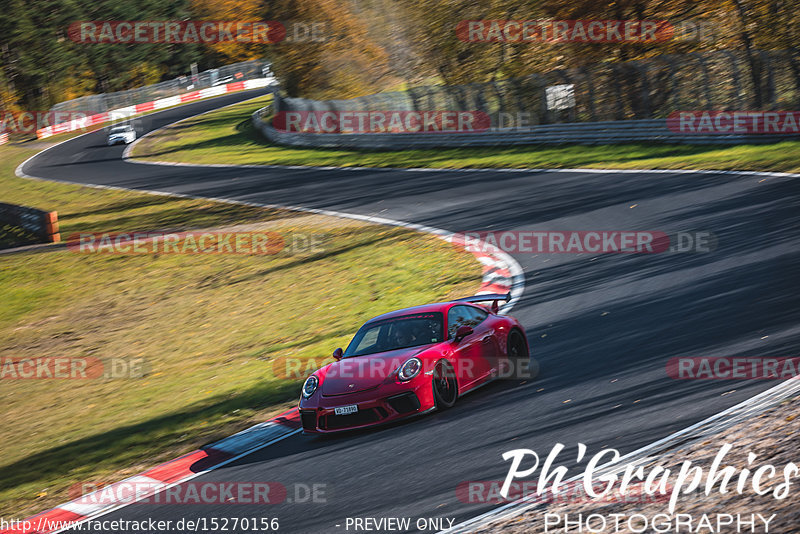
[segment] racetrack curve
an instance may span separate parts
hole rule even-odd
[[[288,488],[291,499],[295,484],[326,484],[325,502],[285,502],[269,506],[135,504],[108,514],[104,519],[167,519],[205,517],[279,517],[282,532],[344,532],[345,517],[446,517],[461,521],[496,506],[461,502],[455,492],[460,482],[504,478],[508,468],[500,454],[514,448],[531,448],[545,456],[558,441],[569,447],[562,455],[564,465],[573,466],[577,442],[586,443],[592,453],[606,446],[629,452],[703,419],[776,384],[769,381],[675,381],[666,376],[666,360],[682,356],[796,356],[800,340],[798,296],[800,233],[797,179],[787,177],[721,173],[598,173],[582,171],[454,171],[379,169],[217,168],[144,165],[122,161],[123,147],[107,147],[103,130],[63,143],[28,161],[21,170],[27,175],[78,183],[114,186],[373,215],[456,231],[509,230],[649,230],[662,231],[711,230],[718,237],[718,248],[712,253],[635,255],[512,254],[525,270],[526,291],[511,313],[524,323],[542,373],[534,383],[498,382],[460,399],[454,409],[376,430],[319,438],[295,435],[194,480],[199,481],[280,482]],[[260,90],[229,95],[160,112],[142,119],[145,131],[264,93]]]

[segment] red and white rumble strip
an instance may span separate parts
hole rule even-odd
[[[68,122],[42,128],[36,132],[37,138],[42,139],[55,135],[83,129],[106,122],[122,120],[136,115],[202,99],[240,91],[265,87],[271,83],[271,78],[260,78],[231,83],[186,93],[153,101],[117,109],[102,113],[72,120]],[[0,138],[0,144],[2,144],[2,138]]]
[[[234,460],[245,454],[267,446],[299,431],[300,427],[299,411],[295,408],[284,413],[267,422],[261,423],[206,447],[160,465],[142,473],[96,491],[103,493],[104,499],[93,499],[91,494],[83,496],[45,512],[16,523],[12,528],[0,531],[4,534],[44,534],[66,528],[68,524],[78,522],[112,510],[130,503],[130,499],[123,498],[118,502],[107,498],[108,495],[121,495],[125,493],[113,491],[114,487],[126,484],[133,485],[137,488],[137,501],[152,496],[169,487],[186,481]]]
[[[477,294],[505,294],[511,292],[515,287],[514,266],[518,266],[514,260],[495,246],[484,242],[479,242],[482,246],[471,247],[467,244],[475,245],[475,239],[468,241],[463,235],[455,234],[446,239],[455,245],[473,254],[483,267],[482,282]],[[517,297],[520,295],[511,295]]]
[[[190,453],[134,476],[75,499],[50,510],[18,522],[6,530],[0,530],[0,534],[46,534],[66,529],[71,525],[106,513],[153,496],[173,486],[187,481],[299,432],[301,427],[298,408],[293,408],[267,422],[261,423],[201,449]],[[507,311],[520,297],[524,287],[524,279],[521,268],[511,256],[490,244],[470,251],[460,235],[412,224],[405,224],[401,226],[435,234],[473,254],[483,266],[482,282],[477,294],[492,293],[512,293],[512,301],[501,308]],[[138,489],[134,501],[123,491],[115,491],[116,487],[128,484]],[[92,498],[102,491],[102,498]]]
[[[0,145],[2,145],[8,142],[9,141],[9,137],[8,133],[0,133]]]

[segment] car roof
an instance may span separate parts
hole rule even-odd
[[[451,302],[435,303],[423,305],[392,311],[375,317],[366,322],[365,324],[369,324],[374,322],[392,318],[421,313],[428,313],[439,312],[443,313],[449,310],[453,305],[464,305],[478,307],[469,303],[454,301]]]

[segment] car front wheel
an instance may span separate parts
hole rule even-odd
[[[451,407],[455,404],[458,394],[458,388],[454,370],[448,362],[441,361],[436,364],[433,375],[433,388],[435,405],[438,410],[443,410]]]

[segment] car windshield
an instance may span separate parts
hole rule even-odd
[[[129,126],[122,126],[120,127],[115,127],[110,130],[110,134],[122,133],[126,132],[131,131],[131,127]]]
[[[345,358],[431,344],[443,341],[443,315],[438,312],[402,316],[375,322],[369,323],[361,327],[349,345],[343,356]]]

